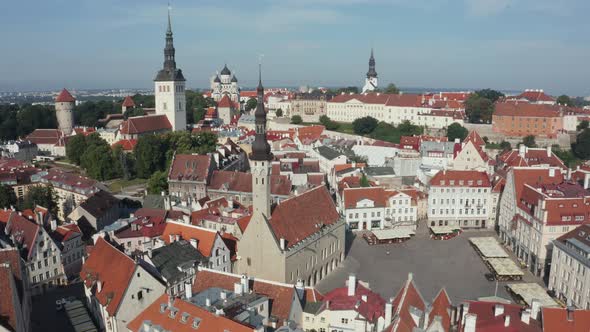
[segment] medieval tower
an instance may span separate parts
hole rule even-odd
[[[175,59],[175,49],[173,43],[173,36],[170,17],[170,11],[168,11],[168,25],[166,35],[166,44],[164,50],[165,61],[162,69],[157,74],[154,80],[155,84],[155,94],[156,114],[166,115],[172,127],[172,131],[186,130],[186,111],[185,80],[181,69],[177,69]]]
[[[373,53],[373,49],[371,49],[371,53],[369,61],[369,69],[366,76],[365,84],[362,90],[363,93],[368,92],[374,91],[378,86],[377,73],[375,69],[375,61]]]
[[[74,121],[73,109],[75,105],[75,98],[64,88],[55,100],[55,104],[56,116],[58,123],[58,129],[65,135],[71,135],[73,129]]]

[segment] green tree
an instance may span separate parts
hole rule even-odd
[[[161,138],[155,135],[147,135],[139,138],[137,144],[134,149],[134,155],[136,163],[136,173],[139,178],[148,179],[154,172],[163,170],[165,163],[165,155],[166,151]]]
[[[466,114],[468,118],[471,123],[491,123],[492,116],[494,109],[494,105],[492,101],[488,98],[482,97],[477,94],[472,94],[465,102],[465,108]]]
[[[461,140],[462,142],[468,135],[468,130],[464,127],[462,126],[458,123],[453,123],[447,127],[447,136],[449,141],[453,141],[457,138]]]
[[[293,115],[291,118],[291,124],[301,124],[303,121],[301,117],[302,116],[297,115]]]
[[[352,124],[354,132],[359,135],[366,135],[374,131],[378,124],[378,121],[374,118],[367,116],[368,117],[359,118],[354,120]]]
[[[363,173],[360,180],[360,186],[363,187],[370,187],[370,184],[367,177],[366,178],[366,174]]]
[[[15,206],[17,202],[17,198],[15,193],[12,187],[7,185],[0,185],[0,208],[8,208],[12,206]]]
[[[48,209],[53,216],[57,216],[57,198],[52,186],[32,186],[28,191],[23,200],[20,209],[34,209],[37,205]]]
[[[562,160],[567,167],[571,168],[575,168],[576,166],[577,165],[581,163],[581,160],[576,157],[572,150],[566,150],[562,149],[559,145],[553,145],[552,147],[552,151],[556,156]]]
[[[423,128],[414,124],[408,120],[405,120],[397,126],[397,130],[399,131],[401,137],[402,136],[406,136],[421,135],[423,132]]]
[[[589,122],[588,120],[584,120],[580,122],[577,126],[577,130],[580,131],[584,130],[585,129],[589,128]]]
[[[573,151],[577,157],[586,160],[590,158],[590,129],[586,128],[577,136],[576,144],[575,142],[574,146]]]
[[[80,157],[79,163],[81,167],[85,169],[89,177],[102,181],[111,179],[122,175],[122,169],[113,151],[106,141],[101,138],[97,133],[93,133],[85,138],[85,149],[83,153]],[[82,136],[81,134],[74,137]]]
[[[149,179],[147,185],[147,189],[149,194],[158,194],[158,195],[162,192],[167,192],[168,190],[168,186],[167,173],[163,171],[156,171]]]
[[[123,115],[124,119],[126,119],[130,117],[143,116],[145,115],[145,111],[141,108],[129,108],[131,109],[127,109]]]
[[[488,89],[483,89],[475,92],[475,94],[479,96],[480,97],[485,98],[489,100],[493,103],[494,103],[498,100],[503,97],[505,97],[504,93],[500,92],[496,90]]]
[[[536,147],[535,135],[528,135],[523,138],[523,142],[521,143],[530,148]]]
[[[512,149],[512,147],[510,143],[511,142],[503,141],[500,144],[500,148],[505,151],[513,150]]]
[[[326,115],[322,115],[319,119],[320,123],[328,130],[337,130],[339,127],[339,123],[333,121]]]
[[[257,99],[255,98],[250,98],[246,103],[245,111],[249,112],[257,107]]]
[[[66,155],[68,159],[76,165],[80,165],[81,159],[84,153],[87,149],[86,137],[83,135],[75,135],[67,141],[66,146]]]
[[[574,106],[574,103],[570,97],[566,95],[560,95],[556,100],[557,104],[561,105],[570,106]]]
[[[383,92],[387,94],[399,94],[400,92],[400,91],[396,86],[395,84],[391,83],[384,88]]]
[[[280,107],[279,109],[277,109],[275,113],[277,117],[282,117],[283,115],[283,111]]]

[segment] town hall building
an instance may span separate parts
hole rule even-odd
[[[334,203],[325,186],[319,186],[299,195],[282,201],[272,209],[271,204],[270,176],[273,157],[266,133],[266,113],[263,100],[264,92],[260,79],[257,91],[258,102],[255,114],[255,138],[250,156],[253,194],[253,212],[251,220],[240,241],[238,252],[238,273],[258,278],[294,284],[301,280],[307,285],[314,285],[326,276],[344,260],[345,224],[337,211]]]

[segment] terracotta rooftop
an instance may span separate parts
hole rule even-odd
[[[171,243],[170,239],[171,235],[179,235],[180,238],[188,241],[195,238],[198,241],[197,248],[204,257],[211,257],[214,244],[219,235],[216,231],[187,224],[170,221],[166,223],[162,237],[162,238],[167,245]]]
[[[123,108],[124,107],[130,108],[135,107],[135,104],[131,96],[126,96],[122,104]]]
[[[206,182],[208,180],[212,157],[208,155],[184,154],[176,154],[173,159],[168,176],[168,180],[178,180]]]
[[[252,173],[227,171],[215,170],[212,175],[207,189],[234,191],[238,192],[251,193],[252,191]],[[283,196],[288,196],[291,192],[292,184],[288,176],[282,175],[276,175],[272,174],[270,178],[271,184],[271,194]]]
[[[498,102],[495,106],[494,116],[502,116],[525,117],[560,117],[561,107],[557,106],[541,104],[518,103],[516,102]]]
[[[543,331],[550,332],[585,332],[590,331],[590,310],[575,309],[568,312],[568,309],[560,308],[546,308],[542,308],[542,319]]]
[[[146,116],[131,117],[129,118],[121,124],[120,133],[129,135],[156,132],[168,130],[173,129],[166,115],[150,115]]]
[[[68,90],[64,88],[57,97],[56,96],[55,102],[75,102],[75,98],[72,96]]]
[[[468,301],[469,307],[469,313],[477,315],[476,322],[476,332],[538,332],[542,331],[540,322],[531,317],[528,324],[521,320],[521,312],[525,309],[520,305],[478,301]],[[495,306],[500,304],[503,308],[503,314],[499,315],[495,315]],[[459,324],[459,331],[464,332],[464,327]],[[510,317],[508,326],[505,326],[506,321],[506,317]]]
[[[491,182],[486,172],[469,170],[444,170],[438,172],[430,181],[430,186],[461,187],[491,187]]]
[[[376,322],[378,318],[384,316],[385,301],[379,294],[374,292],[357,282],[355,288],[354,295],[348,297],[348,287],[342,287],[334,289],[326,294],[323,299],[324,307],[329,302],[326,309],[337,311],[351,310],[357,312],[364,317],[370,322]]]

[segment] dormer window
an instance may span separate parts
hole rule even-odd
[[[192,328],[197,330],[200,325],[201,319],[199,318],[194,318],[193,321]]]

